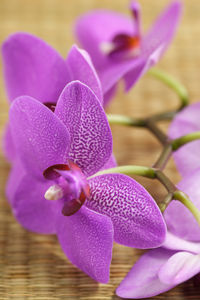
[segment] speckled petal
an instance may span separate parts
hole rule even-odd
[[[37,176],[43,177],[42,173],[47,168],[52,165],[66,162],[68,157],[69,141],[69,134],[62,122],[58,119],[56,115],[45,106],[38,101],[28,96],[24,96],[16,99],[13,103],[10,110],[10,123],[12,134],[15,144],[17,153],[21,159],[22,162],[29,174],[33,174]]]
[[[3,151],[5,155],[9,162],[13,162],[15,158],[15,148],[13,140],[11,133],[10,127],[9,123],[7,123],[5,129],[3,139]]]
[[[102,105],[103,103],[103,97],[101,85],[100,81],[97,74],[90,57],[88,53],[85,50],[79,49],[75,44],[71,49],[68,55],[67,60],[67,65],[71,79],[71,81],[76,80],[78,80],[86,85],[91,88],[91,89],[95,94],[99,100]]]
[[[4,74],[7,92],[9,100],[11,101],[19,96],[28,95],[33,97],[42,102],[56,102],[64,86],[70,81],[65,60],[51,47],[40,39],[32,35],[25,33],[18,33],[10,36],[4,43],[2,47],[2,53],[4,70]]]
[[[169,133],[170,138],[174,139],[192,132],[200,130],[200,118],[199,120],[200,112],[200,102],[190,105],[176,115],[170,126]],[[200,166],[200,141],[198,140],[185,145],[175,152],[173,154],[174,159],[178,169],[180,173],[185,176],[192,173],[191,172]]]
[[[173,200],[169,205],[165,211],[164,216],[169,230],[174,234],[184,239],[197,242],[200,241],[200,228],[197,222],[192,214],[183,204],[178,201]],[[200,190],[199,186],[200,180],[200,167],[197,170],[183,178],[183,180],[177,185],[179,189],[185,192],[189,196],[191,200],[195,205],[200,211]]]
[[[95,177],[94,177],[89,180],[91,199],[86,201],[86,206],[98,212],[109,216],[113,222],[114,230],[114,237],[115,241],[126,246],[134,247],[143,249],[148,248],[152,248],[160,246],[164,241],[166,233],[166,227],[161,213],[156,203],[150,195],[141,185],[131,178],[125,175],[119,174],[107,174]]]
[[[113,234],[113,228],[111,220],[106,216],[101,215],[86,208],[87,207],[82,207],[79,211],[70,217],[66,217],[62,215],[58,215],[57,234],[63,251],[72,263],[95,280],[106,284],[109,280],[109,270],[112,256]]]
[[[18,222],[25,228],[31,231],[39,233],[48,234],[54,234],[56,231],[56,220],[58,212],[61,208],[59,201],[50,201],[45,199],[44,195],[46,191],[54,182],[45,180],[38,180],[26,174],[22,179],[16,190],[13,201],[13,208],[14,214]]]
[[[69,158],[78,165],[87,176],[89,176],[95,173],[104,166],[110,157],[112,152],[112,135],[105,113],[99,101],[92,91],[85,85],[77,81],[75,81],[67,85],[63,91],[59,99],[54,113],[61,119],[70,133],[71,139]]]
[[[200,254],[194,254],[187,252],[179,252],[170,257],[166,263],[160,268],[158,275],[161,281],[167,284],[170,284],[177,285],[191,278],[200,272]]]
[[[162,266],[162,265],[176,252],[160,248],[158,249],[150,250],[142,256],[136,263],[128,274],[124,279],[116,290],[116,294],[120,297],[125,298],[139,299],[141,298],[152,297],[169,290],[176,285],[170,284],[166,284],[160,281],[158,274],[159,270]]]

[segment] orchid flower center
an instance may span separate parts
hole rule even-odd
[[[49,108],[52,112],[54,112],[56,107],[56,103],[46,102],[45,101],[44,105]]]
[[[55,182],[55,184],[49,187],[44,196],[48,200],[63,200],[63,207],[62,211],[63,215],[68,216],[72,215],[78,211],[81,207],[87,198],[89,198],[89,186],[85,176],[79,167],[75,164],[70,161],[68,165],[63,164],[59,164],[51,166],[44,171],[43,174],[46,179],[51,180]]]
[[[117,34],[113,37],[111,41],[107,41],[102,43],[100,47],[103,53],[110,57],[115,58],[128,58],[137,56],[140,52],[141,39],[140,26],[140,8],[138,3],[136,2],[132,2],[130,7],[132,15],[134,22],[134,29],[133,34],[129,34],[121,32],[122,33]]]

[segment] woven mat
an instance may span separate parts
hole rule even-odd
[[[95,282],[72,265],[65,257],[60,248],[55,236],[49,236],[37,235],[26,231],[16,222],[6,201],[4,191],[9,170],[9,166],[1,152],[0,157],[0,168],[1,172],[0,181],[0,278],[0,300],[17,299],[39,300],[72,299],[119,299],[114,294],[114,290],[135,262],[141,251],[126,248],[118,245],[114,245],[113,258],[111,269],[111,279],[108,285],[99,284]],[[112,0],[75,0],[71,1],[63,0],[0,0],[0,43],[10,34],[17,31],[28,31],[44,39],[58,50],[64,57],[74,41],[72,34],[73,22],[78,15],[92,9],[99,8],[107,8],[121,12],[128,13],[125,0]],[[200,73],[199,69],[200,55],[200,2],[195,0],[185,1],[185,9],[181,24],[174,42],[160,64],[161,67],[179,78],[188,88],[192,101],[197,101],[200,93],[199,83]],[[120,87],[116,100],[109,107],[109,112],[126,114],[132,116],[145,116],[151,113],[175,107],[178,103],[176,96],[159,82],[149,76],[145,76],[127,96],[123,94]],[[160,149],[158,142],[147,131],[116,126],[112,126],[114,142],[114,152],[119,164],[132,164],[151,165],[158,156]],[[199,299],[200,289],[194,289],[192,279],[169,292],[151,299],[191,299],[195,300]],[[154,18],[169,1],[142,0],[144,28],[148,28]],[[6,123],[8,107],[1,76],[0,81],[0,96],[1,100],[0,121],[1,134]],[[155,197],[160,198],[164,195],[164,191],[158,183],[138,178]],[[170,162],[167,168],[167,173],[176,183],[179,177],[176,173],[173,163]]]

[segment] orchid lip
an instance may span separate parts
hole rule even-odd
[[[56,107],[56,103],[49,102],[45,102],[44,105],[49,108],[52,112],[54,112]]]
[[[81,170],[77,165],[70,161],[69,160],[69,165],[61,164],[57,164],[50,167],[45,170],[43,174],[46,179],[55,181],[55,184],[49,187],[44,196],[46,200],[60,200],[64,201],[62,212],[63,216],[68,216],[72,215],[78,211],[81,207],[84,204],[85,200],[89,198],[89,186],[85,177]]]
[[[104,53],[110,57],[115,57],[118,55],[124,57],[122,58],[128,57],[126,58],[133,57],[139,55],[140,51],[140,37],[138,36],[132,36],[125,34],[121,33],[123,34],[116,35],[112,41],[110,42],[105,42],[100,45],[102,52]]]

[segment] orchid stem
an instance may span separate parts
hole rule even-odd
[[[159,128],[154,121],[150,118],[146,120],[146,126],[145,126],[158,140],[162,145],[165,145],[167,141],[167,137],[168,138],[166,134],[161,130]]]
[[[148,73],[161,81],[169,87],[179,96],[181,103],[181,104],[178,110],[180,110],[189,104],[189,100],[188,93],[185,87],[175,78],[167,73],[163,71],[158,68],[154,67],[148,71]]]
[[[143,127],[145,126],[145,120],[141,119],[137,119],[129,117],[123,115],[119,115],[107,114],[107,117],[110,124],[116,124],[128,126]]]
[[[172,150],[175,151],[177,150],[182,146],[190,142],[200,139],[200,131],[196,131],[196,132],[191,133],[176,139],[172,140],[171,144],[172,146]]]
[[[153,179],[156,178],[156,173],[154,169],[149,167],[139,166],[132,165],[129,165],[125,166],[121,166],[104,170],[100,171],[93,175],[88,178],[89,179],[93,178],[94,177],[106,174],[117,173],[128,175],[137,175]]]
[[[200,226],[200,212],[195,205],[191,202],[189,198],[184,192],[180,191],[175,191],[173,195],[173,199],[178,200],[184,205],[188,208],[193,215],[197,221]]]
[[[169,143],[164,146],[162,151],[157,161],[154,163],[153,168],[156,168],[162,170],[164,169],[172,153],[172,147],[170,143]]]

